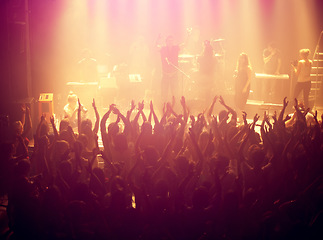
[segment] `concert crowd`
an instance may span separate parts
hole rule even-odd
[[[317,116],[317,112],[311,113],[295,100],[289,102],[284,98],[282,108],[278,113],[249,116],[244,111],[239,121],[236,113],[221,96],[215,96],[208,109],[193,116],[184,96],[175,103],[166,103],[161,114],[156,114],[154,104],[141,102],[136,104],[132,101],[127,112],[122,112],[115,104],[111,104],[105,114],[100,117],[94,99],[92,106],[96,118],[95,122],[82,118],[82,105],[79,99],[75,128],[67,117],[56,126],[54,117],[42,116],[35,131],[33,148],[28,148],[28,134],[31,130],[30,109],[22,108],[22,121],[1,123],[1,133],[10,128],[10,137],[1,139],[0,156],[0,188],[2,199],[8,198],[8,204],[1,206],[6,208],[7,226],[2,228],[3,239],[73,239],[77,240],[106,239],[192,239],[196,240],[217,239],[221,240],[266,239],[323,239],[323,153],[323,129],[322,116]],[[289,115],[285,111],[287,106],[295,112]],[[223,110],[215,115],[215,109],[219,105]]]

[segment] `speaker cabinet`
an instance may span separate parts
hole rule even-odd
[[[53,97],[53,93],[41,93],[39,98],[38,105],[38,114],[39,120],[41,116],[44,115],[47,122],[50,122],[50,117],[54,114]]]

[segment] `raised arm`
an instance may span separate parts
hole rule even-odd
[[[214,107],[215,104],[218,98],[218,96],[215,96],[213,99],[213,100],[207,112],[207,116],[209,123],[212,121],[212,114]]]
[[[168,103],[167,103],[166,107],[168,108],[169,113],[173,114],[175,117],[178,117],[178,115],[174,110],[173,108],[175,100],[174,102],[173,100],[173,103],[172,104]],[[174,97],[172,98],[174,99]]]
[[[237,115],[236,110],[235,112],[232,108],[225,104],[224,100],[222,96],[221,95],[219,100],[220,104],[224,106],[227,110],[232,115],[231,120],[230,122],[235,125],[236,125],[237,119]]]
[[[153,102],[151,100],[150,103],[150,112],[153,117],[155,125],[159,126],[160,124],[159,120],[154,110],[153,106]],[[148,119],[149,123],[150,122],[152,121]]]
[[[78,113],[77,117],[77,121],[78,131],[79,135],[81,132],[81,114],[82,106],[80,102],[80,100],[78,97],[78,106],[77,113]]]
[[[272,150],[273,148],[272,143],[269,137],[268,136],[268,132],[265,124],[269,122],[269,117],[265,110],[262,123],[260,127],[261,137],[263,141],[263,145],[265,150],[271,149]],[[271,128],[270,126],[269,130],[269,132]]]
[[[96,105],[94,97],[93,99],[92,106],[94,110],[96,119],[95,124],[93,129],[93,133],[96,135],[98,133],[99,127],[100,118]]]
[[[267,54],[267,50],[264,50],[263,53],[263,60],[266,65],[271,59],[273,55],[272,51],[270,54]]]
[[[163,113],[162,117],[160,121],[161,125],[165,125],[166,123],[166,119],[169,114],[170,114],[167,107],[167,103],[164,103],[163,109]]]
[[[131,102],[131,106],[129,110],[128,109],[126,117],[129,122],[130,122],[130,118],[132,113],[135,108],[135,104],[133,99]]]
[[[285,110],[288,105],[289,101],[287,101],[287,97],[285,97],[283,101],[283,107],[278,118],[279,123],[280,122],[283,122],[284,118],[284,116]]]
[[[260,116],[257,114],[255,114],[253,121],[253,122],[250,127],[250,129],[247,134],[245,138],[240,145],[238,153],[241,157],[242,155],[242,153],[245,146],[247,142],[247,140],[252,132],[254,132],[254,130],[256,123],[259,119]]]
[[[114,105],[115,104],[111,104],[108,111],[105,113],[101,120],[100,125],[102,140],[104,135],[105,136],[107,134],[106,129],[106,121],[107,121],[109,117],[111,112]]]
[[[35,138],[35,144],[37,144],[37,143],[40,138],[40,130],[42,125],[45,124],[45,117],[43,114],[40,119],[40,121],[38,125],[36,131],[35,136],[36,140]]]
[[[245,126],[248,125],[247,120],[247,114],[244,110],[242,113],[243,121]]]
[[[147,118],[143,110],[144,108],[144,100],[140,103],[138,103],[138,107],[144,123],[145,122],[147,121]]]
[[[51,115],[50,120],[53,130],[55,138],[58,139],[59,134],[58,133],[54,120],[55,120],[53,115],[52,117]]]
[[[114,114],[116,114],[118,117],[119,118],[123,121],[124,125],[124,132],[126,135],[130,133],[131,127],[130,123],[127,119],[120,111],[116,106],[113,106],[112,110]]]
[[[189,115],[189,113],[186,103],[185,97],[183,96],[182,95],[180,102],[183,109],[183,113],[184,121],[185,125],[186,125]]]
[[[147,121],[147,119],[144,113],[143,114],[144,105],[144,101],[143,101],[140,103],[139,101],[138,106],[138,111],[134,119],[134,122],[137,123],[138,123],[138,120],[141,115],[142,117],[143,122]]]
[[[24,130],[22,134],[23,137],[27,137],[27,136],[31,130],[32,128],[32,123],[31,119],[30,110],[28,106],[26,106],[24,112],[24,120],[23,127],[24,125]]]

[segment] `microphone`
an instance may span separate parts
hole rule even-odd
[[[170,63],[167,57],[165,59],[168,65],[170,65]]]

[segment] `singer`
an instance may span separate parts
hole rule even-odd
[[[161,92],[161,97],[163,102],[167,102],[172,100],[173,95],[176,99],[178,96],[178,90],[179,86],[177,69],[178,65],[178,57],[180,49],[180,45],[174,45],[174,41],[173,36],[168,36],[166,39],[166,45],[161,47],[160,50],[161,59],[162,67]]]

